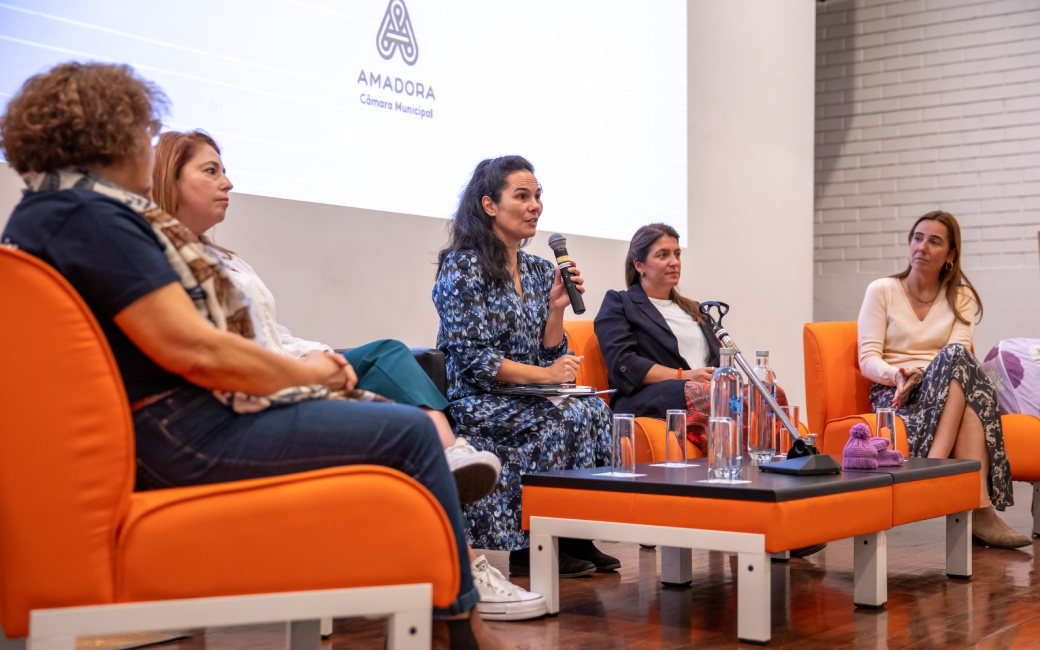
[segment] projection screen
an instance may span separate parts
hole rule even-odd
[[[442,218],[450,217],[474,165],[483,158],[515,153],[529,158],[544,189],[545,212],[539,229],[626,240],[639,225],[660,220],[677,227],[686,246],[687,180],[686,1],[680,0],[633,2],[530,0],[521,4],[470,0],[373,0],[310,2],[283,0],[183,0],[173,3],[144,0],[18,0],[0,3],[0,98],[5,104],[29,76],[68,60],[128,63],[165,90],[173,105],[164,129],[206,129],[220,144],[236,192]]]

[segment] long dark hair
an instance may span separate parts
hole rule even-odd
[[[978,322],[982,320],[983,310],[981,298],[962,270],[960,261],[961,255],[961,235],[958,222],[951,214],[940,210],[928,213],[919,218],[910,230],[908,237],[908,243],[912,242],[916,228],[923,220],[931,220],[939,222],[946,226],[949,236],[949,244],[955,255],[949,270],[944,265],[939,274],[940,290],[946,282],[946,299],[954,313],[956,319],[966,325],[971,324],[957,309],[958,294],[961,286],[966,286],[972,294],[975,300],[977,308]],[[908,277],[912,267],[910,262],[904,271],[889,277],[900,279],[904,279]]]
[[[672,227],[663,223],[652,223],[638,229],[632,239],[625,261],[625,274],[626,286],[630,287],[640,283],[640,274],[635,267],[635,261],[645,263],[650,250],[659,239],[667,236],[679,240],[679,233]],[[698,323],[702,323],[703,317],[699,310],[699,302],[684,297],[679,294],[677,288],[673,287],[670,292],[669,298]]]
[[[483,209],[482,198],[487,195],[495,204],[499,203],[509,175],[518,171],[534,172],[534,166],[522,156],[509,155],[491,159],[482,160],[476,167],[468,184],[461,194],[457,211],[448,226],[448,243],[438,254],[438,275],[447,256],[456,251],[465,250],[473,252],[482,271],[496,281],[508,283],[512,280],[507,270],[508,260],[508,250],[493,230],[493,218]],[[527,244],[529,240],[523,240],[521,247]]]

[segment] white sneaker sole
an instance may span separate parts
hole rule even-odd
[[[497,458],[487,452],[482,452],[466,458],[465,462],[461,463],[452,469],[458,491],[460,501],[463,505],[481,500],[491,494],[497,484],[500,472],[500,464]]]
[[[546,615],[546,605],[544,597],[527,601],[511,602],[478,602],[477,609],[482,619],[497,621],[513,621],[537,618]]]

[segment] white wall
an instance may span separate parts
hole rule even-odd
[[[962,226],[963,267],[982,298],[986,313],[974,336],[977,353],[984,354],[1000,339],[1018,336],[1040,337],[1040,276],[1037,235],[1040,219],[1040,3],[1017,0],[829,0],[818,8],[817,56],[815,320],[855,320],[867,283],[905,268],[908,254],[907,233],[918,216],[939,208],[952,213]]]
[[[814,10],[810,0],[734,0],[715,2],[691,1],[688,12],[689,128],[689,248],[680,291],[693,298],[723,300],[733,307],[725,325],[752,360],[755,349],[770,349],[774,366],[793,403],[804,405],[801,329],[812,317],[812,213]],[[225,223],[217,228],[217,241],[237,251],[258,270],[278,300],[278,319],[297,335],[345,347],[384,337],[397,338],[412,346],[433,346],[438,319],[430,299],[437,251],[443,244],[445,220],[235,194]],[[594,318],[605,290],[624,288],[622,266],[628,242],[568,235],[569,249],[587,279],[586,318]],[[0,170],[0,228],[19,197],[21,182],[9,169]],[[540,233],[527,250],[548,258],[547,233]],[[459,170],[459,185],[464,184],[467,170]],[[446,187],[454,195],[460,187]]]
[[[807,0],[728,0],[721,2],[694,0],[688,9],[690,250],[683,268],[691,297],[727,301],[733,310],[724,323],[752,363],[755,349],[770,349],[771,363],[792,404],[805,405],[802,347],[802,324],[812,321],[813,133],[814,35],[814,3]]]

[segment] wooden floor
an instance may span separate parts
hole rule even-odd
[[[896,528],[888,532],[888,604],[883,610],[857,610],[852,603],[853,559],[851,539],[835,542],[814,557],[772,566],[772,640],[768,647],[877,649],[916,648],[1040,648],[1040,540],[1023,550],[973,549],[974,577],[969,580],[949,580],[945,574],[945,524],[942,518]],[[694,586],[684,589],[665,588],[659,583],[659,554],[633,545],[602,542],[599,548],[622,559],[620,572],[561,581],[561,613],[556,617],[524,622],[491,624],[504,636],[526,648],[731,648],[746,647],[736,640],[736,593],[735,556],[722,553],[694,552]],[[196,630],[191,639],[158,647],[180,650],[277,649],[284,636],[284,626]],[[349,619],[336,621],[334,636],[323,643],[323,649],[383,648],[382,622]],[[1005,512],[1005,520],[1020,533],[1031,531],[1031,485],[1015,483],[1016,505]],[[506,573],[507,553],[487,553],[491,563]],[[514,581],[527,588],[526,578]]]

